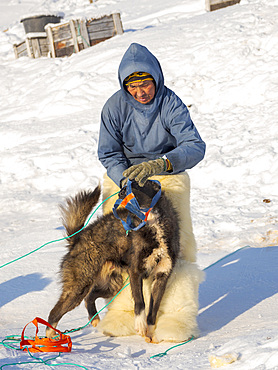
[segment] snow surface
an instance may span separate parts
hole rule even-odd
[[[207,146],[206,158],[189,172],[192,187],[191,205],[194,230],[198,246],[198,264],[204,269],[225,256],[230,255],[206,270],[207,279],[200,287],[200,338],[170,350],[165,357],[150,357],[170,348],[172,343],[148,344],[140,337],[107,338],[91,326],[72,334],[73,350],[48,364],[69,363],[77,364],[63,368],[112,369],[210,369],[209,355],[238,354],[239,358],[228,369],[278,369],[277,270],[278,250],[278,206],[278,0],[242,0],[240,4],[209,13],[205,12],[205,0],[117,0],[99,0],[90,5],[89,0],[0,0],[0,151],[0,184],[1,266],[63,235],[57,206],[66,197],[80,190],[96,186],[104,172],[96,153],[101,108],[108,97],[118,89],[117,71],[122,55],[133,41],[147,46],[160,60],[165,76],[166,85],[177,93],[189,107],[193,119]],[[59,294],[58,274],[60,260],[65,252],[63,241],[47,245],[27,257],[0,269],[0,318],[1,340],[10,335],[19,335],[25,325],[37,316],[46,319]],[[21,20],[25,15],[63,13],[65,19],[96,16],[120,10],[125,33],[67,58],[15,59],[12,45],[23,40],[25,36]],[[62,330],[80,327],[87,323],[87,314],[83,304],[62,319],[58,327]],[[0,365],[32,360],[29,355],[0,345]],[[40,363],[8,366],[13,369],[44,369],[49,367]],[[54,356],[47,354],[38,357],[49,358]],[[98,300],[99,309],[104,301]],[[250,248],[240,249],[248,244]]]

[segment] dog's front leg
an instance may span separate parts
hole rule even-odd
[[[139,273],[129,271],[131,288],[134,301],[135,324],[135,329],[138,333],[140,335],[145,337],[147,332],[147,323],[145,311],[145,306],[143,294],[143,283],[142,278]]]
[[[158,342],[154,335],[155,324],[158,310],[164,293],[169,276],[168,274],[164,273],[157,273],[155,277],[154,281],[152,285],[152,290],[150,300],[149,310],[147,318],[147,325],[148,325],[146,337],[146,341],[149,342],[158,343]]]

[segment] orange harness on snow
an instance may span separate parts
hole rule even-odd
[[[70,336],[62,334],[58,329],[53,328],[49,323],[44,320],[40,318],[36,317],[33,321],[29,322],[24,328],[21,335],[20,349],[31,352],[70,352],[72,347],[72,342]],[[57,335],[57,339],[45,338],[38,338],[38,332],[39,330],[38,325],[39,323],[49,327],[55,331],[59,334],[59,338]],[[26,327],[32,322],[36,327],[36,332],[35,339],[25,339],[24,334]],[[25,347],[30,346],[32,347]]]

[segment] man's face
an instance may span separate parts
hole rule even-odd
[[[148,81],[143,81],[131,83],[127,88],[128,92],[132,95],[135,100],[143,104],[147,104],[148,103],[154,98],[155,94],[155,85],[153,81],[147,80]]]

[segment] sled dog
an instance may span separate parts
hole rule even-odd
[[[116,218],[112,212],[102,216],[88,225],[80,232],[76,234],[84,225],[88,216],[99,200],[101,189],[99,185],[92,191],[84,191],[66,199],[66,204],[61,207],[62,218],[68,239],[68,252],[63,258],[60,269],[62,285],[62,292],[58,301],[50,313],[48,319],[49,324],[56,328],[59,321],[65,314],[79,305],[84,298],[90,320],[97,313],[95,302],[96,298],[112,298],[123,286],[122,272],[127,271],[129,275],[132,294],[134,302],[135,324],[135,329],[139,335],[143,336],[147,342],[155,341],[154,333],[157,314],[167,283],[177,259],[180,247],[179,242],[179,224],[176,212],[163,191],[157,203],[151,211],[145,226],[136,231],[132,231],[127,234],[120,220]],[[148,180],[144,187],[139,187],[136,182],[132,182],[132,192],[142,209],[149,207],[152,199],[159,189],[159,184]],[[148,303],[148,312],[146,316],[142,285],[143,280],[149,277],[153,279],[150,301]],[[140,224],[141,220],[121,205],[117,210],[119,218],[126,220],[129,212],[132,222],[135,226]],[[125,199],[127,190],[125,186],[119,193],[119,199]],[[46,331],[47,337],[52,337],[56,334],[49,326]],[[92,325],[96,326],[100,320],[97,315],[92,321]]]

